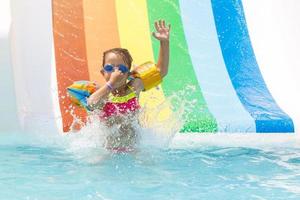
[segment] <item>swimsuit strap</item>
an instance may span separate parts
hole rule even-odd
[[[127,85],[128,87],[131,91],[132,92],[124,96],[113,96],[111,93],[109,96],[109,101],[113,103],[125,103],[132,99],[136,97],[136,94],[132,87],[131,87]]]

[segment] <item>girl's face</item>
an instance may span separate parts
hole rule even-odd
[[[124,65],[128,67],[126,63],[124,61],[121,56],[112,52],[106,54],[105,59],[104,65],[103,67],[108,64],[114,66]],[[106,81],[109,81],[111,74],[112,73],[109,73],[105,72],[103,68],[102,68],[101,72],[104,77]]]

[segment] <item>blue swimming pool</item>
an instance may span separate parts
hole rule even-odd
[[[283,148],[275,147],[258,149],[241,147],[224,147],[208,146],[190,149],[163,149],[150,147],[141,149],[134,153],[128,154],[112,154],[99,149],[95,143],[87,138],[69,142],[62,135],[54,139],[44,140],[46,138],[17,133],[0,135],[0,199],[19,200],[51,200],[74,199],[78,200],[103,199],[223,199],[300,199],[300,148]],[[81,147],[77,141],[81,141]]]

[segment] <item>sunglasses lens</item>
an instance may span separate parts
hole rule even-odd
[[[123,73],[125,73],[129,71],[127,67],[126,66],[121,64],[120,66],[119,64],[119,70]]]
[[[111,65],[105,65],[104,68],[105,71],[108,72],[112,72],[113,70],[113,66]]]

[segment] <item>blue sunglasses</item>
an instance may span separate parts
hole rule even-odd
[[[103,69],[104,71],[108,73],[112,73],[115,69],[115,67],[113,65],[109,64],[108,64],[104,66]],[[126,73],[130,71],[129,70],[127,66],[121,64],[117,66],[116,66],[122,73]]]

